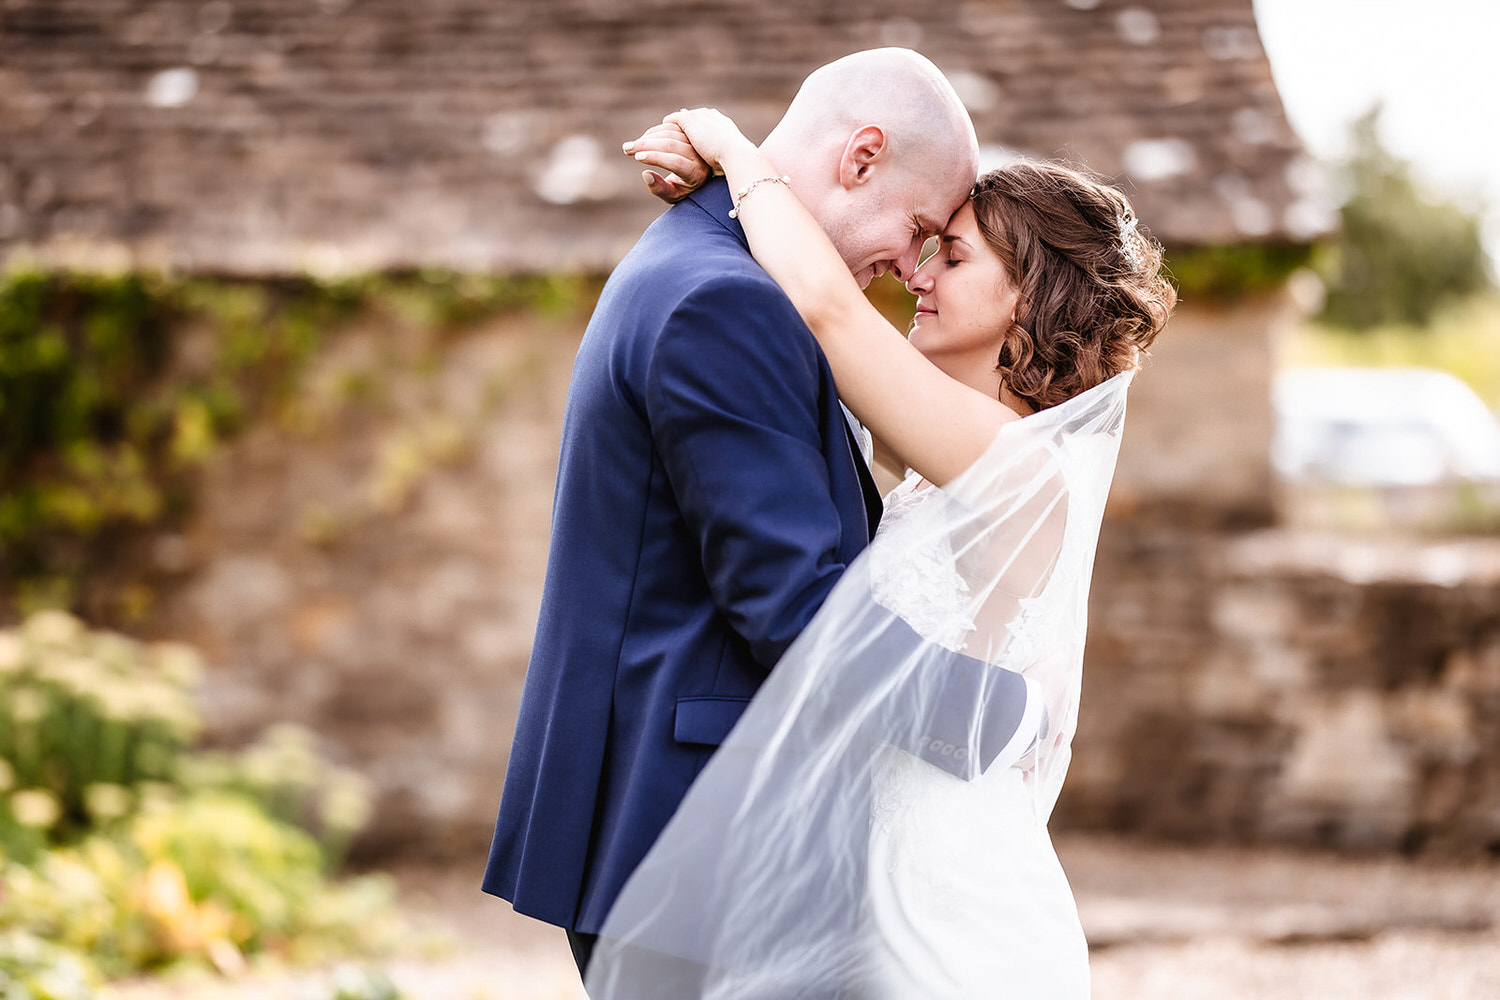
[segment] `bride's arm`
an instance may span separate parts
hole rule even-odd
[[[902,462],[937,484],[945,483],[970,466],[987,448],[1001,425],[1019,416],[998,401],[950,377],[926,360],[868,301],[823,230],[787,185],[770,179],[779,175],[768,159],[725,117],[713,111],[699,110],[667,116],[682,128],[700,156],[722,168],[737,199],[738,215],[756,259],[781,286],[813,332],[829,360],[842,400]],[[641,164],[671,166],[680,151],[659,158],[639,139],[630,149]]]
[[[876,464],[898,478],[902,477],[906,474],[907,468],[897,455],[879,438],[874,438],[872,433],[873,443],[873,453]]]

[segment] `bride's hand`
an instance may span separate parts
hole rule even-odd
[[[755,147],[740,131],[731,119],[714,109],[697,109],[691,111],[685,110],[666,116],[661,125],[649,130],[638,139],[623,145],[624,152],[643,164],[658,169],[645,171],[642,176],[653,193],[664,200],[675,201],[701,186],[717,168],[721,172],[724,159],[737,152],[754,151]]]
[[[670,204],[681,200],[708,181],[714,174],[713,168],[695,150],[684,131],[676,124],[665,121],[647,130],[639,137],[622,145],[623,152],[649,168],[642,172],[642,178],[653,195]]]
[[[736,153],[755,149],[754,145],[741,132],[732,119],[712,107],[690,110],[684,110],[664,117],[663,122],[674,124],[680,128],[693,148],[695,153],[722,172],[725,160]]]

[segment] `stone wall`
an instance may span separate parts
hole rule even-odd
[[[188,530],[156,541],[153,557],[174,582],[163,590],[148,631],[191,642],[204,651],[207,667],[203,698],[210,741],[241,746],[272,722],[289,721],[312,729],[326,755],[367,775],[378,793],[376,814],[360,850],[471,857],[486,844],[500,790],[541,591],[563,400],[581,322],[504,317],[443,336],[397,317],[366,317],[349,330],[332,332],[292,410],[226,444],[203,476]]]
[[[1272,530],[1225,536],[1141,525],[1116,518],[1107,522],[1096,576],[1082,713],[1073,770],[1059,807],[1059,823],[1200,840],[1289,842],[1315,845],[1500,854],[1500,540],[1364,539]]]
[[[1252,391],[1269,349],[1253,332],[1277,313],[1270,299],[1227,314],[1186,306],[1133,391],[1127,442],[1100,549],[1076,759],[1057,814],[1058,827],[1108,828],[1181,838],[1489,851],[1500,838],[1500,556],[1494,544],[1342,542],[1265,528],[1264,445],[1269,402]],[[398,319],[368,320],[332,337],[292,415],[233,442],[204,478],[196,519],[184,535],[158,541],[155,557],[177,576],[151,629],[199,644],[209,660],[206,706],[213,740],[238,745],[275,720],[302,722],[320,735],[325,753],[368,774],[380,792],[375,822],[362,850],[474,857],[485,846],[494,817],[540,594],[562,403],[581,321],[505,317],[441,337]],[[1185,499],[1197,490],[1206,498],[1193,514]]]
[[[1269,391],[1280,333],[1296,316],[1291,300],[1284,293],[1244,298],[1228,303],[1186,301],[1177,309],[1131,389],[1126,433],[1110,502],[1115,513],[1145,523],[1240,528],[1267,526],[1276,520],[1276,498],[1269,451],[1274,419]]]

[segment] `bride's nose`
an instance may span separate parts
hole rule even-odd
[[[929,291],[933,286],[932,270],[931,265],[935,256],[929,259],[916,268],[911,277],[906,280],[905,285],[909,292],[919,295]]]

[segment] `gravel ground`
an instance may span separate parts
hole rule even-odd
[[[1258,849],[1168,847],[1110,838],[1059,837],[1057,849],[1072,880],[1091,945],[1095,1000],[1497,1000],[1500,996],[1500,863],[1458,865]],[[412,869],[397,871],[404,908],[416,927],[442,935],[449,943],[437,953],[388,961],[384,967],[411,1000],[584,1000],[562,932],[522,917],[477,890],[479,871]],[[255,976],[233,981],[133,982],[112,988],[109,1000],[295,1000],[307,986],[329,981],[331,972],[320,970],[293,975]]]

